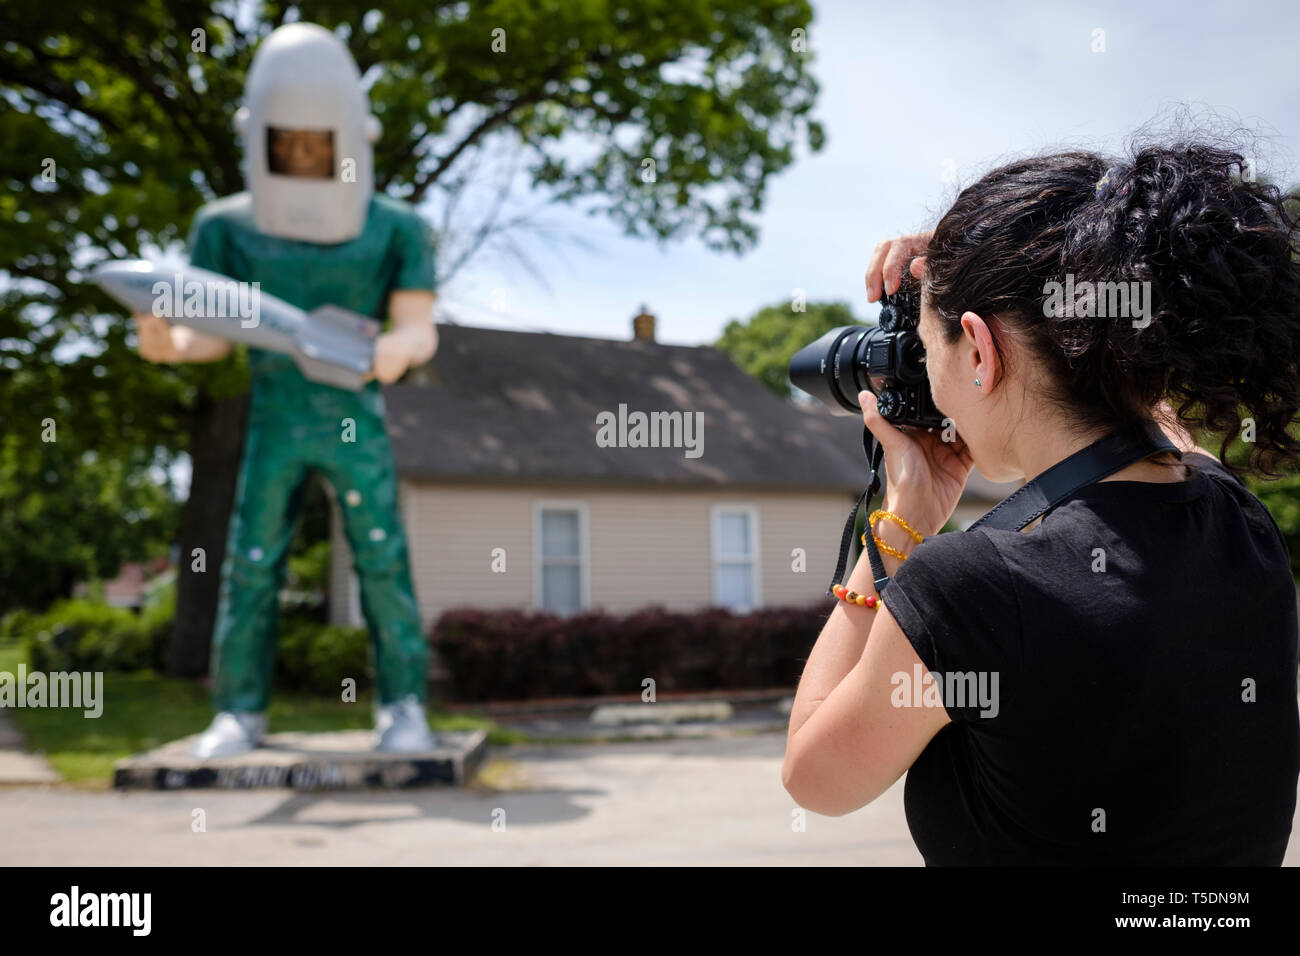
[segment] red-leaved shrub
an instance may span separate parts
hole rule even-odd
[[[430,635],[431,647],[451,675],[446,699],[457,701],[508,700],[638,694],[646,677],[655,679],[657,692],[794,687],[813,644],[834,604],[830,600],[807,608],[772,608],[739,615],[718,608],[687,614],[654,607],[621,617],[593,611],[569,617],[509,610],[449,610],[439,618]]]

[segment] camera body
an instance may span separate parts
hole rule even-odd
[[[884,296],[877,326],[845,326],[833,329],[792,356],[789,368],[790,383],[820,399],[834,414],[862,414],[856,397],[864,389],[875,394],[880,415],[899,428],[943,428],[945,417],[934,404],[927,377],[923,344],[916,330],[920,312],[919,284],[905,273],[904,282],[895,294]]]

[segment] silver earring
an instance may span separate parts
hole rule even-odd
[[[979,387],[981,383],[979,377],[974,380],[975,387]]]

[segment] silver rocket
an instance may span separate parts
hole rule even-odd
[[[261,290],[257,283],[240,282],[208,270],[187,266],[179,268],[137,260],[105,262],[94,269],[92,277],[106,292],[134,313],[152,313],[169,321],[230,341],[290,355],[304,376],[310,380],[352,391],[360,390],[373,365],[373,345],[380,328],[377,321],[330,304],[307,312]]]

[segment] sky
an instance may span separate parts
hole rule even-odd
[[[540,238],[522,243],[546,275],[546,286],[500,257],[480,254],[440,289],[441,317],[465,324],[623,339],[631,336],[631,319],[644,302],[656,316],[658,341],[689,346],[714,342],[729,319],[746,319],[765,305],[790,301],[798,288],[810,300],[846,300],[861,319],[874,318],[878,306],[866,302],[862,277],[871,251],[882,239],[932,226],[959,189],[1004,160],[1049,149],[1085,148],[1113,154],[1136,129],[1184,104],[1218,123],[1240,124],[1260,134],[1257,169],[1281,185],[1300,183],[1300,4],[1187,2],[1058,4],[1041,1],[982,3],[816,1],[808,41],[821,90],[814,114],[826,127],[827,144],[819,154],[802,153],[787,171],[769,180],[758,245],[743,256],[712,252],[695,240],[660,243],[625,237],[616,225],[555,206],[545,216],[552,224],[579,234],[591,248],[560,248]]]

